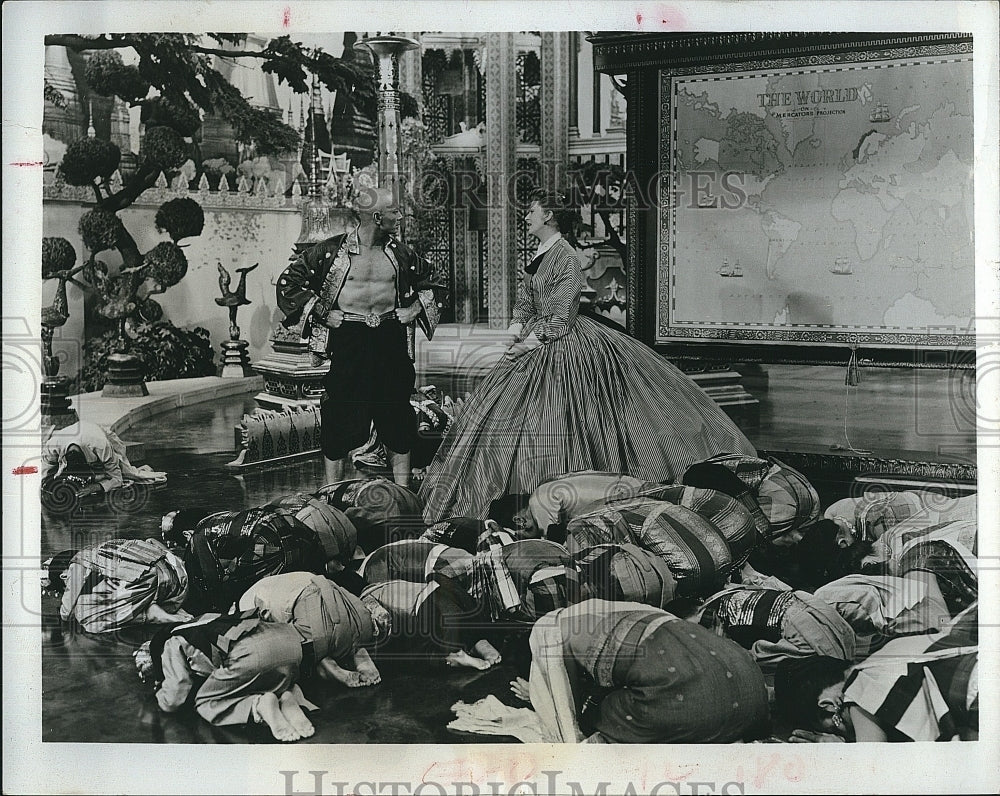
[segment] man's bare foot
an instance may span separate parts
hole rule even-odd
[[[280,696],[279,705],[281,713],[292,728],[298,733],[300,738],[304,738],[312,736],[316,730],[302,710],[295,695],[291,691],[287,691]]]
[[[260,696],[252,712],[254,720],[259,723],[263,722],[269,727],[275,739],[284,742],[290,742],[298,740],[303,736],[289,723],[281,711],[278,699],[273,693],[267,692]]]
[[[183,610],[179,610],[175,613],[170,613],[157,604],[153,603],[146,611],[146,621],[149,623],[164,623],[187,622],[192,620],[194,616]]]
[[[501,655],[497,649],[486,639],[481,639],[474,645],[473,650],[479,657],[483,659],[491,666],[501,663]]]
[[[480,658],[471,656],[463,650],[450,653],[446,656],[445,661],[447,665],[454,666],[472,668],[479,670],[485,670],[490,668],[491,664]]]
[[[519,699],[530,704],[529,683],[524,678],[518,677],[510,682],[511,692]]]
[[[319,664],[317,670],[321,678],[338,682],[347,687],[352,688],[361,687],[366,684],[362,682],[359,672],[346,670],[331,659],[325,658]]]
[[[381,679],[380,673],[372,660],[368,651],[363,648],[359,648],[354,654],[354,659],[355,667],[360,677],[361,683],[365,686],[374,685],[380,683]]]

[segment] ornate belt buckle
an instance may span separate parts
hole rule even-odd
[[[381,318],[378,314],[374,313],[369,313],[365,318],[365,322],[368,327],[373,328],[377,328],[381,323]]]

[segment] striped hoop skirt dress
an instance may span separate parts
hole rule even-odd
[[[502,358],[466,401],[429,467],[420,494],[425,504],[424,519],[430,524],[452,516],[485,517],[492,500],[506,493],[529,493],[548,478],[585,469],[626,474],[646,480],[679,482],[687,466],[721,453],[756,454],[755,449],[738,428],[692,380],[651,349],[620,331],[573,311],[566,334],[549,341],[512,362]]]

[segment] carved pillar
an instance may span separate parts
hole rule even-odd
[[[514,189],[513,180],[516,162],[516,121],[515,117],[516,57],[514,34],[509,32],[492,32],[487,34],[486,57],[486,138],[486,173],[488,189],[488,269],[487,284],[490,328],[505,328],[510,319],[516,288],[516,208],[513,203]]]
[[[399,90],[411,95],[416,99],[418,106],[422,111],[423,100],[422,81],[422,55],[423,51],[423,47],[400,54],[398,58]],[[421,42],[421,33],[404,33],[403,36]]]
[[[377,74],[378,126],[378,166],[379,188],[389,190],[398,203],[401,196],[401,186],[400,163],[402,159],[400,132],[399,56],[409,50],[419,50],[419,44],[413,40],[392,36],[377,36],[355,43],[355,49],[369,49],[376,57]]]
[[[579,70],[578,66],[579,48],[579,34],[575,31],[570,31],[568,35],[569,100],[568,132],[570,136],[579,136],[579,103],[578,99],[579,83]]]
[[[454,273],[453,289],[454,293],[455,320],[460,323],[475,323],[478,319],[480,303],[478,269],[478,252],[473,232],[469,228],[469,209],[460,206],[453,211],[453,235],[454,247],[453,251]]]
[[[570,33],[545,31],[541,34],[541,185],[546,191],[565,188],[565,174],[568,155],[569,120],[570,64]]]

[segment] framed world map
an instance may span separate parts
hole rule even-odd
[[[658,69],[659,131],[658,171],[649,196],[656,199],[657,228],[655,344],[706,342],[971,349],[975,340],[975,269],[973,193],[973,73],[971,37],[925,45],[875,47],[726,61]]]

